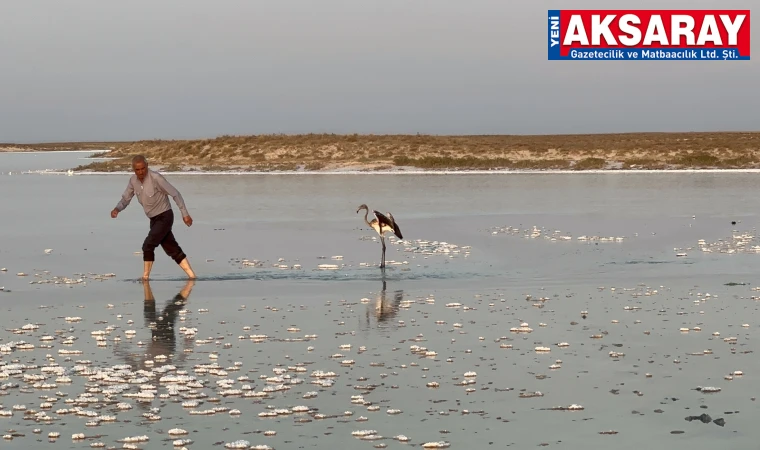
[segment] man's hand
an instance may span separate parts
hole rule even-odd
[[[191,217],[191,216],[187,215],[189,216],[184,216],[183,219],[184,222],[188,227],[192,225],[193,221]]]
[[[118,210],[114,208],[111,212],[111,218],[116,218],[118,216],[119,212]]]

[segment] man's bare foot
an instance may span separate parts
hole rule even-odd
[[[184,270],[187,275],[189,279],[197,279],[197,278],[194,272],[191,267],[189,262],[187,258],[184,258],[179,264],[180,267]]]
[[[149,274],[144,274],[141,279],[143,281],[148,281],[149,279]]]

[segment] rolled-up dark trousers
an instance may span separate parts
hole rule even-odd
[[[174,218],[173,210],[170,209],[151,218],[150,219],[150,230],[142,246],[143,258],[144,261],[155,261],[155,249],[160,245],[168,256],[171,257],[178,265],[186,256],[173,235],[172,229]]]

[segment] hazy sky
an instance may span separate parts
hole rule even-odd
[[[25,142],[213,137],[224,134],[327,132],[344,133],[519,134],[641,131],[760,130],[760,49],[756,18],[752,33],[753,60],[740,62],[676,61],[547,61],[547,8],[701,8],[750,9],[759,0],[669,0],[666,5],[655,0],[615,1],[591,0],[557,1],[513,0],[71,0],[3,0],[0,13],[0,142]]]

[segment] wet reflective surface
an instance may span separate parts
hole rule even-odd
[[[221,448],[238,440],[273,448],[397,448],[444,441],[452,448],[600,447],[752,448],[756,421],[754,381],[760,371],[754,334],[757,326],[755,211],[745,203],[756,175],[730,174],[543,175],[527,176],[326,176],[168,177],[182,192],[196,224],[174,228],[200,279],[188,284],[179,268],[158,251],[152,281],[141,283],[140,243],[147,232],[147,218],[133,206],[114,221],[108,215],[128,180],[118,176],[0,175],[0,188],[23,193],[6,197],[0,256],[0,308],[0,421],[6,449],[48,447],[49,433],[58,433],[56,448],[124,447],[149,448],[182,448]],[[379,270],[380,245],[355,212],[360,203],[394,214],[408,240],[388,240],[387,269]],[[65,162],[63,154],[43,163],[38,156],[13,156],[14,169],[57,167]]]

